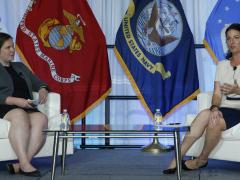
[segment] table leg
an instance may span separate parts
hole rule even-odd
[[[61,175],[64,176],[65,172],[65,161],[67,146],[67,137],[66,137],[62,139],[62,170]],[[68,133],[63,134],[66,136],[67,134]]]
[[[56,159],[58,152],[59,138],[59,132],[57,131],[55,132],[54,133],[54,137],[53,150],[52,165],[51,180],[54,180],[55,176],[56,163]]]
[[[174,136],[175,152],[176,163],[177,171],[177,179],[180,180],[181,180],[181,156],[180,141],[180,135],[179,131],[174,131]]]

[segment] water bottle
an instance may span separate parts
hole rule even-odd
[[[70,119],[69,114],[68,115],[67,109],[64,109],[62,114],[61,115],[61,119],[60,130],[69,130],[70,123]]]
[[[160,109],[156,109],[156,111],[154,115],[154,125],[156,130],[160,130],[161,129],[160,126],[162,123],[162,119],[163,121],[162,115],[160,111]]]

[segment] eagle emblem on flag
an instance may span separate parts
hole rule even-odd
[[[51,47],[57,50],[63,50],[67,48],[69,48],[69,52],[72,53],[72,52],[77,50],[81,50],[84,42],[84,31],[83,26],[87,26],[79,13],[75,16],[69,12],[65,10],[63,10],[63,12],[64,16],[68,19],[69,23],[69,24],[65,25],[61,23],[58,19],[54,18],[48,18],[42,22],[38,30],[38,35],[43,43],[44,47]]]

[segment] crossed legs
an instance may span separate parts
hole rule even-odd
[[[204,145],[202,151],[198,157],[196,159],[192,160],[186,161],[185,165],[187,166],[187,169],[197,169],[202,166],[203,166],[207,163],[208,157],[211,152],[217,144],[219,141],[222,132],[226,127],[224,119],[221,118],[214,126],[214,127],[209,125],[207,126],[206,131]]]
[[[216,121],[214,127],[210,125],[210,115],[211,111],[207,109],[200,112],[191,125],[190,132],[187,133],[184,138],[181,147],[181,155],[184,156],[189,149],[197,139],[201,137],[205,131],[206,130],[205,140],[203,149],[200,155],[194,160],[192,160],[186,161],[186,166],[190,169],[196,169],[203,165],[207,162],[208,157],[210,153],[217,144],[218,143],[221,136],[221,133],[226,127],[224,119],[221,118],[217,123]],[[176,162],[175,157],[171,162],[168,168],[171,169],[176,167]]]
[[[35,170],[37,169],[31,164],[32,157],[39,152],[39,151],[42,147],[44,143],[46,138],[44,134],[42,132],[43,129],[47,127],[47,123],[48,123],[47,117],[43,114],[39,112],[34,112],[28,113],[21,109],[13,109],[6,114],[4,118],[11,122],[11,126],[9,132],[9,139],[13,149],[15,151],[17,158],[18,156],[19,163],[14,164],[15,173],[16,171],[17,173],[20,169],[25,172],[31,172]]]

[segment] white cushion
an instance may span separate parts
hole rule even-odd
[[[6,120],[2,119],[0,119],[0,139],[7,138],[8,138],[8,134],[10,127],[10,122]]]
[[[240,140],[240,124],[238,124],[233,127],[223,132],[222,133],[222,138],[228,140]]]
[[[205,92],[207,93],[202,93],[198,94],[197,98],[198,106],[198,110],[199,112],[210,107],[211,105],[212,93],[210,92]]]
[[[61,114],[60,113],[55,115],[54,115],[50,117],[49,116],[48,128],[54,130],[59,129],[61,121]]]
[[[54,93],[49,93],[47,98],[47,102],[46,103],[42,105],[38,105],[38,109],[42,112],[48,116],[46,117],[52,118],[50,117],[57,115],[55,114],[60,114],[60,94]],[[38,99],[38,93],[35,92],[33,93],[34,99]]]

